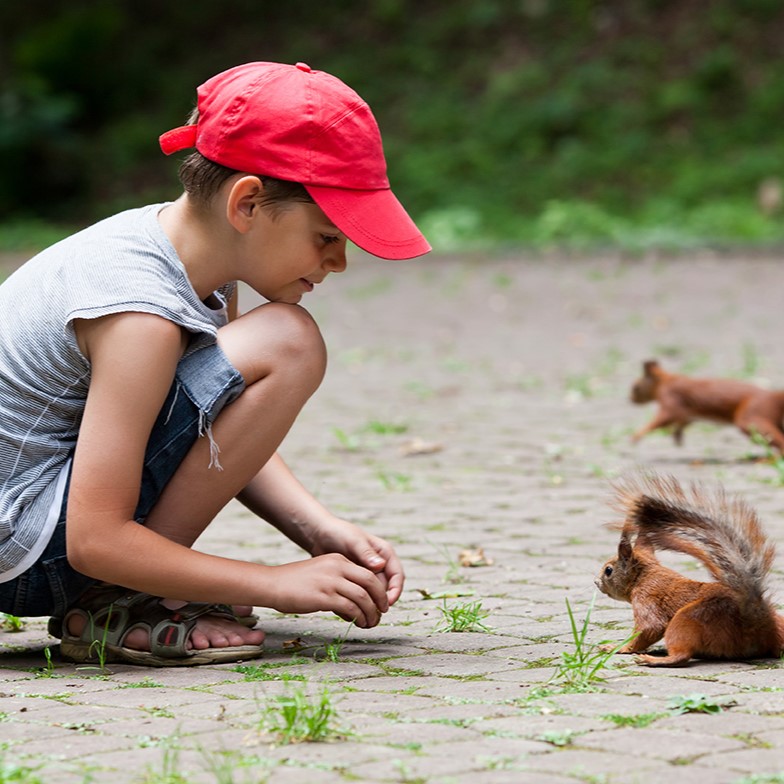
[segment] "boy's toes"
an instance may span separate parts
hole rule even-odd
[[[199,620],[191,635],[191,648],[202,650],[209,648],[222,648],[246,645],[260,645],[264,639],[264,631],[257,629],[250,629],[233,621],[206,616]]]

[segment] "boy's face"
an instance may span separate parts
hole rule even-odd
[[[242,279],[256,291],[270,301],[296,304],[331,272],[343,272],[346,267],[346,238],[316,204],[294,202],[274,215],[268,210],[259,207],[253,229],[245,236],[243,266],[246,273]]]

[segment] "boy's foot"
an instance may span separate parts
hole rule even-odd
[[[249,628],[239,621],[220,616],[208,614],[197,619],[196,625],[191,633],[187,647],[196,650],[205,650],[211,648],[221,648],[245,645],[261,645],[266,637],[262,630]],[[123,646],[141,651],[150,651],[149,631],[142,628],[136,628],[127,633],[123,641]],[[67,616],[67,633],[73,637],[80,637],[89,620],[84,615],[73,613]],[[252,607],[236,605],[231,608],[237,618],[246,618],[252,614]],[[187,603],[174,602],[170,607],[165,599],[161,604],[174,612]]]
[[[129,591],[118,586],[98,585],[90,589],[76,601],[62,619],[51,618],[49,632],[61,638],[60,650],[64,658],[78,662],[117,661],[148,666],[186,666],[236,661],[255,658],[262,655],[263,631],[251,628],[255,619],[249,606],[231,607],[200,602],[167,601],[144,593]]]

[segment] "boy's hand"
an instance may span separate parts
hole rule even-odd
[[[388,604],[393,605],[402,594],[405,578],[401,562],[391,544],[379,537],[370,534],[352,523],[335,517],[330,527],[322,527],[314,537],[312,555],[317,556],[328,553],[340,553],[355,563],[368,569],[381,579],[385,587]]]
[[[279,455],[275,454],[238,496],[239,500],[259,517],[273,524],[291,540],[315,557],[331,554],[341,554],[354,563],[372,572],[385,586],[386,600],[390,606],[399,599],[405,580],[402,566],[391,544],[380,538],[369,534],[357,526],[332,514],[309,493],[293,475]]]
[[[370,628],[378,625],[382,614],[390,609],[385,590],[385,581],[371,571],[336,553],[316,556],[308,561],[301,561],[273,567],[273,587],[270,591],[269,606],[283,613],[306,613],[320,611],[330,611],[362,628]]]

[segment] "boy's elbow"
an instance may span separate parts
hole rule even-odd
[[[68,538],[67,542],[66,553],[68,564],[76,571],[88,577],[101,580],[106,579],[104,566],[106,554],[105,548],[98,544],[76,538]]]
[[[89,577],[94,577],[95,575],[91,574],[90,565],[94,560],[88,552],[89,548],[85,548],[81,546],[74,546],[68,545],[66,555],[69,566],[76,571]]]
[[[98,580],[115,584],[127,573],[130,559],[137,550],[136,536],[139,530],[145,530],[134,521],[124,524],[104,521],[99,534],[93,521],[82,521],[75,519],[66,524],[66,555],[68,563],[73,569],[86,576]]]

